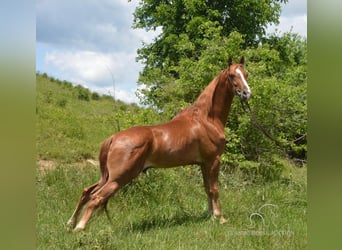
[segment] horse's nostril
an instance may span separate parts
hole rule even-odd
[[[238,96],[243,100],[247,100],[249,99],[251,95],[250,91],[246,90],[240,90],[238,91],[237,92]]]

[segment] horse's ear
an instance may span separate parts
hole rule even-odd
[[[228,66],[229,68],[232,64],[232,56],[229,56],[228,61]]]
[[[244,65],[245,61],[244,56],[242,56],[240,60],[240,64]]]

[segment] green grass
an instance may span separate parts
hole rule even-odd
[[[78,98],[78,90],[67,84],[56,81],[42,75],[37,75],[37,157],[36,190],[37,212],[36,225],[37,249],[303,249],[307,248],[307,166],[297,167],[287,160],[276,158],[266,164],[245,163],[232,170],[223,165],[220,174],[220,197],[223,214],[229,221],[222,225],[207,214],[207,200],[199,167],[189,166],[170,169],[151,169],[123,188],[109,201],[108,208],[112,222],[100,211],[95,212],[85,231],[76,234],[67,230],[66,223],[73,211],[83,188],[99,180],[99,169],[85,160],[97,158],[101,141],[119,128],[123,129],[138,124],[147,124],[158,123],[163,119],[149,109],[140,109],[133,105],[118,104],[115,108],[109,98],[82,100]]]
[[[294,174],[290,180],[263,183],[259,182],[252,184],[243,180],[242,175],[238,170],[226,176],[222,175],[220,194],[223,213],[229,219],[226,224],[220,225],[218,221],[208,216],[206,198],[199,169],[195,166],[163,170],[151,170],[146,174],[142,174],[132,183],[121,190],[110,201],[108,206],[112,224],[102,211],[96,211],[86,230],[77,234],[67,231],[66,222],[70,217],[77,202],[82,189],[86,186],[96,182],[99,176],[98,169],[85,163],[82,167],[70,165],[58,165],[56,169],[45,173],[37,171],[37,249],[198,249],[302,249],[307,247],[306,213],[307,209],[306,196],[306,168],[296,168]],[[267,206],[261,207],[266,204],[274,204]]]
[[[36,140],[37,148],[37,154],[39,159],[50,160],[55,160],[70,163],[90,158],[97,159],[99,149],[102,142],[105,138],[118,131],[138,124],[142,125],[146,124],[159,123],[160,119],[159,115],[148,109],[142,109],[133,104],[127,105],[119,101],[114,103],[113,99],[103,97],[98,100],[91,99],[87,101],[79,98],[78,94],[79,88],[71,86],[71,83],[67,83],[52,79],[43,75],[38,74],[36,83],[37,95],[36,94],[37,136]]]

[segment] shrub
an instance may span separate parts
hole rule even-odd
[[[78,85],[77,84],[76,89],[78,93],[78,99],[88,101],[90,100],[90,92],[89,90],[85,88],[80,85]]]
[[[100,99],[100,95],[98,93],[94,92],[93,92],[91,96],[92,100],[99,100]]]

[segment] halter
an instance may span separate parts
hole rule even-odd
[[[228,73],[228,78],[232,86],[234,93],[239,96],[241,102],[242,101],[247,101],[247,94],[251,95],[251,92],[247,82],[242,73],[240,69],[238,67],[235,71],[239,70],[238,71],[237,74],[239,74],[242,79],[241,79],[246,87],[248,92],[246,93],[245,91],[247,90],[241,90],[236,87],[233,83],[233,79],[234,78],[230,77],[229,70],[229,68],[227,69]]]

